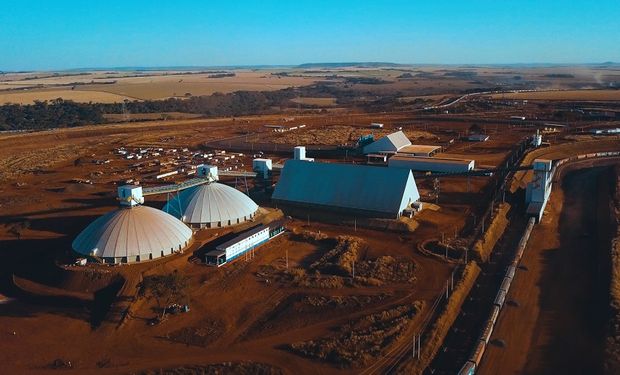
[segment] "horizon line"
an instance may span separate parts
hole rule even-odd
[[[383,61],[375,61],[343,62],[336,61],[332,62],[312,62],[297,64],[242,64],[220,65],[174,65],[116,66],[84,67],[49,69],[32,69],[6,70],[0,69],[0,74],[14,73],[59,72],[82,71],[95,71],[108,70],[115,71],[122,70],[145,71],[162,71],[185,70],[212,69],[226,69],[237,70],[241,69],[298,68],[303,68],[307,65],[312,65],[323,68],[331,68],[354,67],[364,67],[364,65],[374,65],[375,68],[392,66],[403,67],[438,66],[475,67],[505,67],[516,66],[537,67],[552,66],[561,67],[603,65],[618,65],[620,62],[611,61],[597,62],[567,63],[545,62],[524,62],[502,63],[402,63]]]

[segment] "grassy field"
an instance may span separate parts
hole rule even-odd
[[[175,70],[145,71],[136,70],[5,73],[0,75],[0,103],[30,103],[34,100],[48,100],[60,97],[82,102],[113,102],[125,99],[154,100],[175,97],[210,95],[217,92],[228,93],[241,90],[266,91],[309,85],[321,81],[328,81],[337,88],[358,92],[357,101],[362,102],[383,95],[398,95],[405,103],[416,99],[435,100],[469,90],[502,87],[509,89],[560,89],[568,91],[548,91],[507,94],[496,98],[565,100],[619,100],[620,91],[610,90],[576,90],[587,88],[605,89],[610,82],[619,82],[620,71],[614,68],[585,68],[577,66],[555,67],[512,67],[482,66],[474,67],[446,66],[400,66],[396,67],[298,68],[277,68],[186,71]],[[299,103],[329,107],[336,103],[328,97],[308,95],[299,99]],[[219,73],[234,73],[234,76],[223,76]]]
[[[59,98],[66,100],[71,100],[77,102],[91,102],[108,103],[121,102],[126,99],[134,100],[135,98],[112,93],[97,91],[86,91],[66,89],[44,89],[42,90],[12,91],[6,92],[0,91],[0,105],[9,103],[18,104],[32,104],[35,100],[42,101],[50,101]]]
[[[136,100],[153,100],[189,96],[210,95],[217,92],[226,93],[243,90],[254,91],[269,91],[312,84],[317,80],[310,77],[285,77],[274,75],[269,71],[236,71],[234,77],[210,78],[208,73],[192,74],[165,74],[133,77],[111,75],[103,76],[99,73],[81,76],[64,76],[22,80],[5,80],[0,83],[0,104],[12,103],[27,104],[31,103],[35,100],[49,100],[59,98],[81,102],[119,102],[125,99]],[[18,91],[8,90],[12,88],[18,88],[23,89]]]

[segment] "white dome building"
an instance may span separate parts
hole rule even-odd
[[[107,263],[131,263],[154,259],[179,252],[186,248],[191,240],[192,230],[173,216],[152,207],[137,205],[143,201],[140,187],[119,187],[119,198],[123,207],[99,217],[84,229],[75,239],[72,244],[73,250],[82,255],[100,258]]]
[[[215,182],[211,182],[206,184],[197,186],[183,191],[173,198],[164,206],[163,211],[169,213],[194,227],[209,228],[222,227],[234,225],[250,220],[254,217],[259,207],[255,202],[246,195],[238,190],[229,186]]]

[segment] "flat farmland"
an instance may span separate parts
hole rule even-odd
[[[51,101],[60,98],[77,102],[89,102],[108,103],[121,102],[126,99],[131,100],[137,99],[132,97],[101,91],[88,91],[65,89],[42,89],[38,90],[0,91],[0,104],[31,104],[35,101]]]
[[[59,98],[81,102],[100,102],[105,103],[120,102],[125,99],[134,100],[156,100],[177,97],[208,95],[215,93],[229,93],[237,91],[270,91],[313,84],[317,79],[309,77],[291,77],[272,75],[270,71],[253,72],[249,71],[235,71],[235,77],[228,77],[210,78],[210,73],[190,74],[171,74],[147,75],[134,77],[90,75],[82,76],[67,76],[0,82],[0,104],[12,103],[21,104],[29,104],[37,100],[49,100]],[[21,90],[7,90],[11,88],[18,88]]]

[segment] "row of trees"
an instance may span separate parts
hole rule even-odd
[[[62,127],[71,127],[89,124],[97,124],[105,122],[102,111],[88,103],[78,103],[57,99],[51,102],[44,101],[42,102],[38,101],[31,105],[7,104],[0,107],[0,130],[11,130],[44,129]]]
[[[104,114],[123,113],[123,105],[130,113],[145,113],[178,112],[202,114],[209,117],[218,117],[235,116],[265,113],[275,107],[291,105],[290,101],[296,94],[293,88],[269,92],[251,92],[243,91],[227,94],[216,93],[212,95],[191,97],[184,99],[172,98],[164,100],[150,101],[127,101],[123,103],[77,103],[60,99],[56,99],[52,101],[38,101],[31,105],[9,104],[0,106],[0,130],[37,130],[64,127],[71,127],[92,124],[98,124],[106,122]]]

